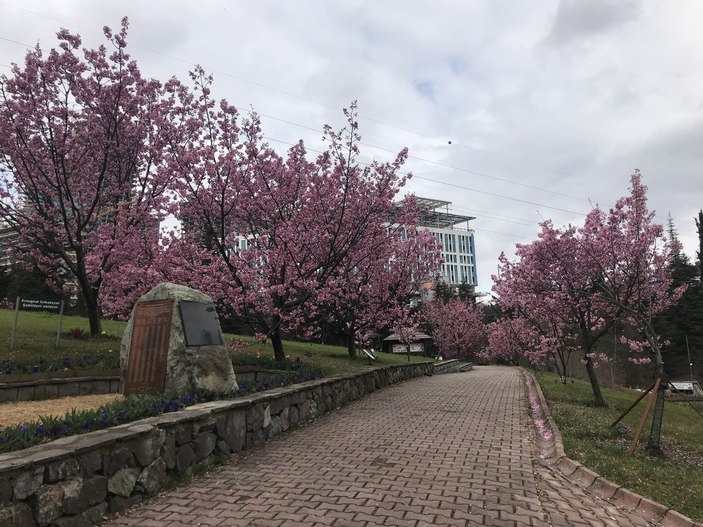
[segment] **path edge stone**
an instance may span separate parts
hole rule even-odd
[[[533,375],[524,368],[520,368],[525,383],[531,420],[535,434],[535,441],[539,458],[544,465],[559,472],[568,479],[583,488],[587,489],[600,498],[611,503],[628,512],[641,511],[644,518],[663,527],[702,527],[703,525],[661,504],[630,491],[607,480],[578,462],[571,459],[565,454],[562,436],[555,422],[539,384]]]

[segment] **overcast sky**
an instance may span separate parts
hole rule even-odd
[[[551,218],[557,226],[581,222],[593,203],[607,209],[626,192],[630,174],[638,167],[649,190],[650,206],[663,224],[671,213],[687,254],[694,260],[697,240],[694,217],[703,205],[703,2],[682,0],[418,1],[180,1],[0,0],[0,72],[7,74],[10,63],[22,61],[27,46],[54,47],[60,26],[80,34],[89,48],[102,43],[102,25],[118,29],[122,15],[130,18],[129,48],[145,76],[186,80],[195,63],[215,74],[214,94],[246,110],[252,108],[263,115],[263,128],[272,145],[282,150],[302,137],[311,150],[319,149],[322,124],[343,125],[342,108],[358,99],[364,159],[388,160],[405,145],[412,156],[405,168],[416,176],[406,189],[419,195],[453,202],[452,212],[473,216],[480,291],[489,291],[500,251],[513,255],[514,245],[535,239],[540,219]]]

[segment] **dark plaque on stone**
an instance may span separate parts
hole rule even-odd
[[[173,299],[166,299],[140,302],[136,307],[124,387],[124,394],[145,393],[162,393],[165,388],[166,374],[173,306]]]
[[[180,301],[179,306],[184,329],[186,344],[188,347],[195,346],[202,346],[223,345],[217,313],[214,305],[188,301]]]

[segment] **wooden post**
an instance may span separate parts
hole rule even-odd
[[[63,298],[60,302],[60,307],[58,324],[57,328],[56,341],[55,345],[57,349],[59,346],[60,335],[62,330],[62,320],[64,307],[64,303]]]
[[[16,332],[18,320],[18,316],[21,299],[20,297],[17,297],[16,300],[15,310],[12,329],[11,340],[10,345],[10,349],[14,349],[16,337]]]
[[[654,388],[654,383],[642,393],[616,420],[609,425],[611,428],[618,424],[645,396]]]
[[[628,451],[628,454],[633,454],[637,446],[638,441],[645,424],[653,403],[657,396],[657,392],[659,388],[662,379],[658,376],[653,387],[653,391],[647,403],[646,407],[634,436],[632,442]]]

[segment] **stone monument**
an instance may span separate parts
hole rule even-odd
[[[196,390],[205,390],[222,394],[236,391],[238,387],[230,358],[226,348],[213,301],[210,297],[194,289],[170,283],[161,283],[140,298],[133,309],[122,340],[120,352],[120,364],[124,380],[123,389],[125,395],[137,393],[190,392]]]

